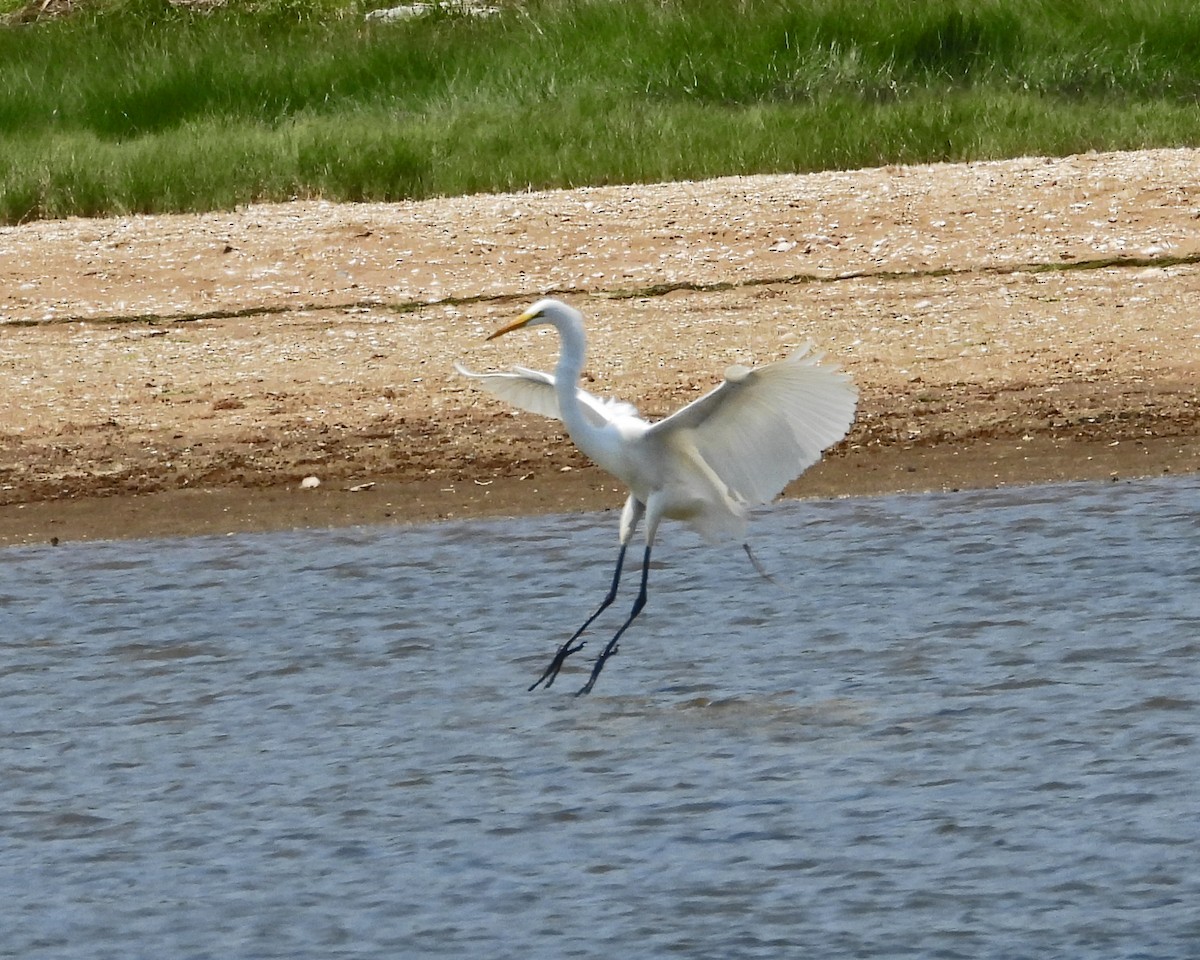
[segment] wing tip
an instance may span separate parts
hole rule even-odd
[[[803,342],[787,356],[786,362],[802,364],[806,366],[825,366],[832,369],[839,369],[839,364],[821,364],[827,355],[827,351],[819,348],[814,340],[808,339]]]

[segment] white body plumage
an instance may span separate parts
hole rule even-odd
[[[710,541],[743,536],[748,507],[774,500],[789,482],[819,460],[822,451],[844,437],[853,420],[858,394],[849,377],[835,366],[822,366],[808,343],[785,359],[756,368],[729,367],[720,386],[666,418],[651,425],[628,403],[598,398],[578,386],[587,353],[582,314],[558,300],[544,299],[535,304],[513,323],[493,333],[489,339],[529,326],[548,323],[557,329],[562,347],[554,375],[516,366],[509,372],[475,373],[457,365],[457,369],[484,390],[520,408],[562,421],[575,445],[596,464],[624,482],[630,490],[620,521],[620,552],[612,586],[603,604],[563,646],[536,685],[553,683],[566,657],[584,647],[578,637],[615,598],[627,546],[644,516],[646,545],[640,591],[632,612],[598,658],[583,693],[589,691],[622,634],[645,604],[650,553],[662,518],[682,520]]]
[[[822,451],[843,438],[853,420],[858,393],[847,375],[834,366],[821,366],[822,353],[811,353],[807,343],[785,359],[753,369],[737,366],[728,368],[722,385],[662,421],[650,424],[628,403],[598,398],[577,386],[587,353],[582,315],[555,299],[539,301],[516,322],[493,336],[540,322],[554,325],[560,334],[562,347],[555,375],[518,367],[504,373],[473,373],[460,366],[458,370],[488,392],[520,408],[563,421],[571,440],[596,464],[624,482],[645,509],[648,539],[652,541],[661,517],[683,520],[711,541],[742,535],[747,507],[769,502],[792,480],[819,460]]]

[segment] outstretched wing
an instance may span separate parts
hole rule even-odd
[[[858,393],[849,376],[834,366],[819,366],[823,353],[809,354],[812,344],[805,344],[788,358],[753,369],[730,366],[724,384],[653,426],[646,437],[663,436],[673,431],[687,431],[699,454],[721,479],[749,505],[770,502],[793,479],[819,460],[822,451],[844,437],[854,417]]]
[[[555,392],[553,375],[515,366],[511,372],[499,372],[481,373],[471,371],[456,362],[455,368],[460,374],[471,379],[483,390],[518,408],[553,419],[561,419],[557,398]]]
[[[483,390],[518,408],[553,419],[561,419],[553,375],[515,365],[509,372],[476,373],[456,363],[455,368],[460,374],[471,379]],[[624,417],[638,417],[638,411],[630,404],[614,399],[599,398],[581,388],[576,388],[577,395],[593,425],[600,426]]]

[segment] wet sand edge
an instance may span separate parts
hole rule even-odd
[[[34,502],[0,507],[0,545],[212,535],[369,525],[387,525],[619,509],[625,495],[617,483],[595,467],[518,478],[502,476],[449,481],[378,480],[363,487],[329,484],[310,490],[294,484],[254,488],[222,487]],[[1029,441],[997,440],[834,453],[789,487],[785,498],[827,498],[977,489],[1056,482],[1087,481],[1121,482],[1143,477],[1193,473],[1198,468],[1196,451],[1186,438],[1148,438],[1144,440],[1055,440],[1036,438]]]

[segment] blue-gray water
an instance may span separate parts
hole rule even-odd
[[[525,692],[556,646],[603,596],[614,557],[616,514],[0,551],[0,956],[24,958],[521,958],[747,957],[1192,958],[1200,955],[1200,483],[1192,479],[777,505],[756,517],[751,536],[777,584],[760,579],[737,548],[714,550],[667,526],[652,570],[650,603],[588,698],[572,698],[594,649],[588,648],[550,691]]]

